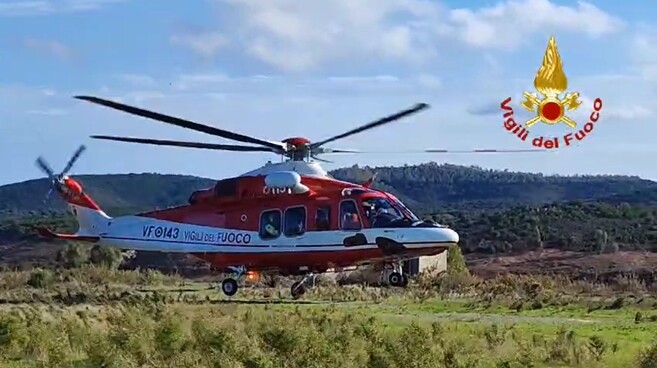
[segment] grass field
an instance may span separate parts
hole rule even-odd
[[[235,298],[226,298],[208,283],[164,276],[155,272],[116,271],[91,267],[73,271],[0,272],[0,366],[5,367],[523,367],[657,367],[657,350],[651,340],[657,336],[657,301],[646,287],[635,281],[626,280],[613,286],[572,282],[555,278],[507,277],[483,281],[464,276],[420,279],[405,290],[348,285],[340,287],[326,281],[297,301],[290,299],[286,279],[279,288],[254,286],[241,289]]]

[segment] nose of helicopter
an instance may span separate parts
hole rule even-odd
[[[445,248],[458,243],[460,239],[457,232],[449,228],[440,226],[436,224],[431,224],[432,226],[415,227],[406,232],[399,234],[397,241],[403,244],[408,248]]]
[[[453,244],[457,244],[460,240],[459,236],[457,232],[451,229],[447,228],[439,228],[438,231],[437,238],[441,238],[437,241]]]

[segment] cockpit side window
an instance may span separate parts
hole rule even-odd
[[[348,230],[358,230],[362,228],[362,226],[355,200],[343,200],[340,204],[340,225],[341,229]]]

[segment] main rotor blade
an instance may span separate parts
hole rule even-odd
[[[456,150],[434,149],[427,149],[420,151],[426,153],[513,153],[528,152],[526,153],[535,152],[549,152],[548,150],[542,149],[485,149],[463,150]]]
[[[283,143],[264,140],[240,134],[187,120],[139,108],[116,102],[91,96],[75,96],[76,99],[83,100],[147,118],[182,127],[241,142],[261,145],[276,150],[275,152],[284,152],[286,147]]]
[[[337,153],[359,153],[362,151],[351,150],[335,149],[319,147],[315,149],[314,154],[318,154]]]
[[[119,141],[124,142],[139,143],[157,145],[193,148],[197,148],[219,150],[249,152],[275,152],[274,150],[267,147],[248,146],[230,145],[195,142],[150,139],[142,138],[122,137],[106,136],[94,135],[90,137],[96,139]]]
[[[552,152],[545,149],[485,149],[463,150],[430,149],[425,150],[415,150],[393,151],[366,151],[344,150],[327,150],[321,153],[323,154],[340,153],[372,154],[410,154],[433,153],[500,153],[541,152]]]
[[[420,103],[408,109],[403,110],[395,114],[382,118],[346,132],[318,142],[311,144],[311,149],[315,149],[327,143],[353,135],[379,126],[388,123],[398,120],[408,115],[410,115],[430,107],[425,103]]]
[[[35,162],[37,167],[41,169],[50,178],[54,177],[54,172],[50,166],[45,160],[45,159],[41,156],[37,158],[36,162]]]
[[[68,173],[68,172],[72,167],[75,162],[86,148],[86,146],[85,145],[81,145],[70,159],[65,167],[62,171],[62,174]]]

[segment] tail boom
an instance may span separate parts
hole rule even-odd
[[[40,236],[51,239],[61,239],[90,242],[99,242],[101,233],[105,232],[112,218],[105,213],[83,190],[81,185],[73,179],[65,177],[56,188],[58,193],[67,203],[71,212],[75,216],[79,229],[75,234],[59,234],[45,228],[38,228],[37,230]]]
[[[41,237],[52,239],[58,239],[74,241],[78,241],[95,243],[100,240],[100,236],[88,236],[72,234],[66,234],[56,233],[49,229],[42,227],[38,227],[37,231]]]

